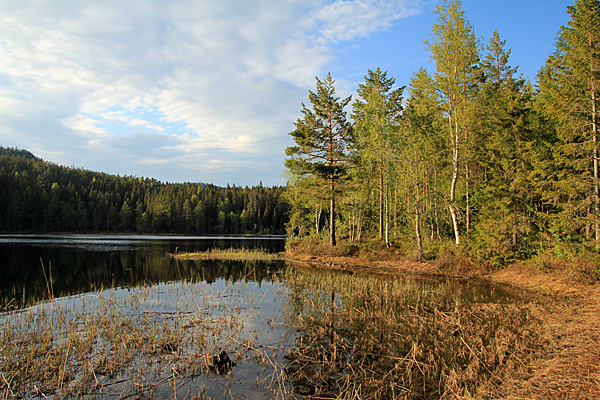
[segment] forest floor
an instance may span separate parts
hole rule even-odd
[[[379,252],[365,256],[330,255],[304,248],[297,248],[286,251],[286,258],[292,261],[301,262],[316,268],[381,275],[447,277],[481,279],[526,290],[540,307],[542,349],[531,361],[524,365],[523,372],[505,380],[502,386],[497,388],[497,395],[493,398],[518,399],[600,399],[600,285],[580,277],[567,268],[554,268],[543,271],[527,263],[511,265],[497,270],[490,270],[465,263],[437,262],[417,262],[391,253]]]

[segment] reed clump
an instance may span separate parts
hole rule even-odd
[[[502,390],[504,378],[523,372],[530,361],[544,352],[536,306],[532,304],[504,302],[467,302],[458,294],[442,287],[413,281],[344,274],[290,271],[286,277],[290,290],[286,313],[288,324],[301,332],[286,358],[285,369],[290,396],[299,398],[384,399],[495,398]]]
[[[260,295],[251,295],[248,288],[228,284],[221,290],[205,283],[172,282],[167,284],[146,285],[138,288],[109,290],[94,294],[53,300],[22,310],[0,314],[0,323],[4,327],[0,334],[0,398],[30,398],[34,397],[75,398],[137,397],[152,398],[181,398],[194,394],[204,396],[208,377],[214,374],[213,357],[225,351],[237,362],[257,357],[253,349],[260,349],[253,332],[245,329],[246,321],[256,317]],[[213,387],[212,394],[221,392]]]
[[[198,252],[182,253],[173,254],[173,257],[180,260],[211,260],[234,261],[259,261],[268,262],[282,259],[281,253],[272,253],[262,249],[231,248],[225,249],[211,248],[210,250]]]

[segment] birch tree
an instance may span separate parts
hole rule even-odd
[[[448,192],[447,201],[452,220],[456,245],[460,243],[460,231],[458,218],[459,212],[456,196],[457,184],[459,180],[461,161],[464,165],[466,230],[470,225],[470,172],[468,160],[469,130],[469,108],[475,94],[479,77],[478,68],[478,49],[473,27],[466,18],[460,0],[447,0],[440,6],[436,6],[437,22],[434,26],[430,41],[425,42],[437,69],[434,75],[436,87],[439,93],[443,110],[447,121],[447,128],[451,143],[452,165],[452,175]]]

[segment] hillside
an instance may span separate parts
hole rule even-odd
[[[194,183],[163,183],[154,179],[129,176],[118,176],[76,168],[62,166],[40,159],[27,150],[0,147],[0,232],[127,232],[150,233],[213,234],[283,234],[288,216],[288,207],[282,199],[284,187],[221,187],[210,184]]]

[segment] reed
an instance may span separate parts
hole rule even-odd
[[[180,260],[214,260],[237,261],[272,261],[282,259],[282,255],[279,253],[270,253],[263,249],[255,249],[237,248],[221,249],[213,248],[209,250],[200,252],[182,253],[173,254],[173,257]]]
[[[457,293],[436,285],[408,280],[291,269],[285,278],[290,291],[286,311],[286,323],[301,333],[286,357],[284,378],[292,398],[383,399],[496,398],[505,378],[523,372],[526,364],[543,352],[536,306],[529,303],[495,303],[466,301]]]
[[[173,282],[164,284],[146,285],[129,290],[109,290],[73,298],[59,298],[26,309],[0,314],[0,323],[3,327],[0,336],[0,398],[29,398],[33,397],[78,398],[133,397],[182,398],[193,388],[206,384],[217,385],[206,379],[215,373],[211,368],[214,356],[224,350],[237,361],[256,358],[254,350],[261,348],[252,330],[245,330],[245,323],[251,318],[259,318],[259,303],[268,300],[252,292],[250,286],[228,284],[221,289],[202,282]],[[199,398],[206,398],[205,388],[194,393]],[[212,387],[211,392],[213,396],[220,391]]]

